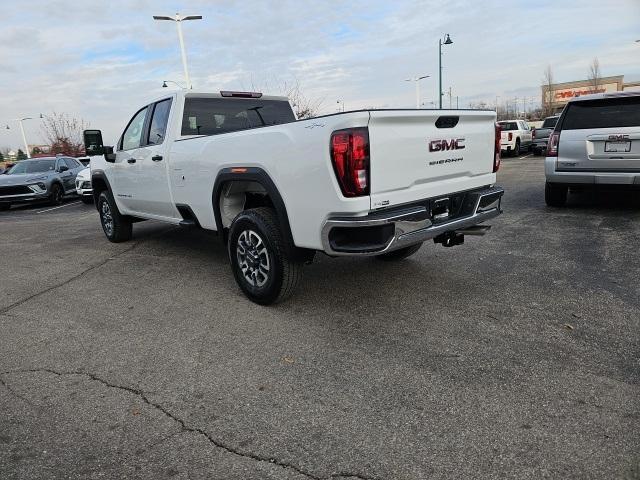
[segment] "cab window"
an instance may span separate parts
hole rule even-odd
[[[147,106],[137,113],[130,122],[123,134],[120,147],[120,150],[128,150],[140,147],[145,119],[148,108]]]
[[[168,119],[171,106],[171,98],[155,103],[152,119],[149,128],[149,132],[147,144],[150,145],[158,145],[163,143],[165,137]]]

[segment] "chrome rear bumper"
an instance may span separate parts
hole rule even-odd
[[[363,217],[335,217],[327,219],[322,229],[322,241],[325,253],[334,256],[372,256],[388,252],[431,239],[443,234],[467,229],[502,214],[501,201],[504,191],[501,187],[494,186],[462,193],[464,198],[460,214],[451,219],[439,217],[430,206],[440,198],[429,199],[420,204],[390,211],[375,212]],[[371,240],[355,241],[346,246],[337,241],[336,232],[343,232],[342,238],[358,236],[362,231],[364,239],[371,232]]]

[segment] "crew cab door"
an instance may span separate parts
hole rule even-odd
[[[520,127],[522,131],[522,139],[521,144],[524,145],[529,145],[532,141],[532,132],[528,124],[524,121],[520,121]]]
[[[115,180],[115,193],[118,199],[125,207],[128,213],[165,218],[177,218],[179,215],[173,203],[168,181],[167,162],[168,143],[165,139],[167,124],[173,99],[169,98],[147,106],[136,113],[125,130],[119,144],[113,169]]]

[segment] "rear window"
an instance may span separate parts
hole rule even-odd
[[[626,127],[640,127],[640,96],[623,98],[611,98],[576,102],[568,104],[566,112],[561,127],[562,130],[569,130]]]
[[[554,128],[557,122],[559,117],[552,117],[544,120],[544,121],[541,128]]]
[[[287,123],[295,121],[295,117],[289,103],[285,101],[252,99],[197,98],[186,98],[185,102],[181,135],[212,135],[265,126]]]
[[[517,122],[497,122],[500,124],[501,128],[502,131],[519,130]]]

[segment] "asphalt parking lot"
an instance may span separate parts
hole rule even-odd
[[[548,209],[544,204],[543,159],[536,157],[505,159],[498,180],[505,188],[504,215],[495,221],[490,234],[451,249],[428,243],[412,258],[392,265],[369,259],[333,259],[320,255],[306,270],[301,290],[287,303],[267,308],[251,304],[235,286],[223,246],[210,234],[147,222],[134,225],[134,241],[117,245],[106,242],[93,207],[71,200],[61,208],[31,206],[0,213],[0,479],[102,478],[251,479],[640,478],[640,255],[640,195],[603,192],[570,196],[567,209]]]

